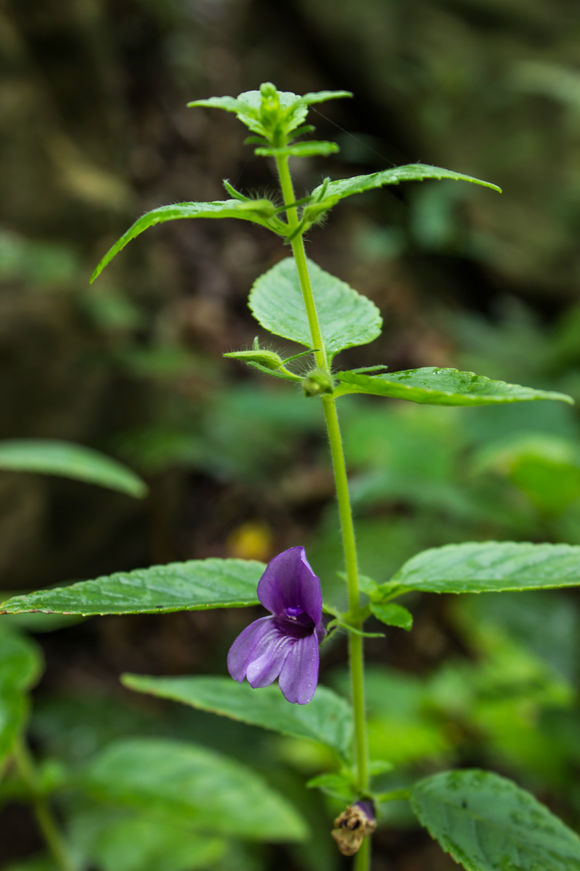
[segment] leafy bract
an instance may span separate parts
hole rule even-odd
[[[407,609],[396,603],[390,603],[374,602],[371,600],[369,608],[372,614],[379,620],[387,625],[410,631],[413,625],[413,616]]]
[[[279,91],[267,83],[258,90],[253,90],[241,93],[237,98],[229,97],[214,97],[189,102],[188,107],[197,107],[218,108],[235,114],[244,125],[254,132],[269,139],[273,127],[279,127],[283,133],[287,134],[297,129],[305,119],[310,105],[334,99],[353,96],[349,91],[328,91],[312,92],[301,96],[290,92]]]
[[[350,371],[338,372],[335,376],[338,385],[333,392],[335,396],[359,393],[402,399],[422,404],[464,406],[475,406],[547,399],[573,403],[572,398],[565,394],[553,391],[540,390],[495,380],[473,373],[450,368],[426,367],[376,375],[367,375]]]
[[[411,590],[439,593],[469,593],[498,592],[566,587],[580,585],[580,547],[564,544],[505,542],[475,542],[448,545],[423,551],[407,561],[388,583],[381,587],[387,598],[395,591],[398,595]]]
[[[210,558],[203,560],[195,560],[118,573],[49,590],[35,592],[12,598],[0,605],[0,613],[15,614],[35,611],[86,616],[112,614],[157,613],[230,607],[244,607],[258,604],[256,591],[258,582],[265,568],[264,564],[251,560]]]
[[[124,233],[102,258],[91,276],[92,284],[116,255],[130,242],[150,227],[168,221],[182,219],[207,218],[213,219],[222,218],[235,218],[257,223],[283,236],[287,230],[275,215],[276,208],[270,200],[231,199],[223,201],[197,202],[186,202],[167,205],[156,208],[144,214]]]
[[[421,780],[411,790],[411,806],[421,823],[447,852],[468,871],[533,871],[580,871],[580,838],[531,795],[508,780],[495,774],[478,770],[460,770],[441,773]]]
[[[306,825],[295,809],[251,770],[235,761],[201,746],[164,739],[127,739],[110,744],[88,767],[83,779],[87,787],[98,797],[138,809],[146,809],[151,816],[159,815],[174,822],[185,821],[193,828],[209,834],[222,834],[262,841],[292,841],[305,839],[307,832]]]
[[[428,179],[462,181],[474,183],[494,190],[501,193],[501,188],[494,184],[477,178],[439,167],[418,163],[401,166],[368,174],[332,181],[327,180],[315,188],[311,193],[311,198],[327,210],[344,198],[388,185],[395,185],[407,181],[422,181]]]
[[[323,270],[309,259],[308,268],[321,329],[328,353],[331,357],[346,348],[371,342],[380,335],[382,320],[379,310],[372,302],[354,290],[344,282]],[[280,262],[255,281],[250,295],[249,306],[256,320],[268,331],[313,349],[310,330],[295,262],[291,257]]]
[[[289,705],[277,687],[271,686],[256,690],[251,688],[247,683],[239,684],[227,678],[201,677],[153,677],[129,674],[123,676],[123,684],[134,690],[151,694],[183,703],[199,709],[299,738],[308,738],[325,744],[344,756],[348,754],[351,742],[352,714],[346,701],[327,688],[319,686],[312,701],[306,705]]]
[[[35,472],[75,479],[105,487],[139,498],[146,494],[147,488],[143,481],[133,472],[120,463],[92,449],[72,443],[54,440],[26,439],[20,439],[0,442],[0,469],[24,472]]]

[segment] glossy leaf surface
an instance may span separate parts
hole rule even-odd
[[[335,396],[359,393],[409,400],[416,403],[436,405],[465,406],[474,406],[500,404],[524,401],[549,399],[573,403],[572,398],[559,392],[535,389],[488,378],[471,372],[466,372],[451,368],[425,367],[421,368],[377,375],[368,375],[350,372],[338,372],[335,377],[338,383],[334,392]]]
[[[198,709],[210,712],[295,737],[312,739],[331,747],[342,755],[347,755],[350,748],[352,729],[352,714],[346,701],[326,687],[318,686],[311,702],[306,705],[289,705],[276,685],[253,690],[247,683],[239,683],[227,678],[199,677],[153,677],[137,675],[124,675],[123,682],[129,688],[186,704]]]
[[[210,558],[123,572],[62,587],[15,597],[0,605],[0,613],[18,614],[33,611],[87,616],[111,614],[156,613],[229,607],[244,607],[257,604],[257,584],[265,568],[262,563],[250,560]]]
[[[411,590],[440,593],[478,593],[557,588],[580,585],[580,547],[564,544],[543,544],[512,542],[476,542],[448,545],[423,551],[407,561],[393,577],[390,583],[382,586],[383,592],[396,589],[400,592]]]
[[[133,472],[115,460],[92,449],[77,444],[60,441],[33,439],[21,439],[0,442],[0,469],[13,471],[42,473],[79,480],[118,491],[139,498],[143,497],[147,491],[145,483]]]
[[[541,871],[580,871],[580,838],[531,795],[509,780],[492,773],[476,770],[461,770],[441,773],[424,779],[411,789],[411,806],[421,823],[448,853],[468,871]]]
[[[251,770],[237,762],[201,746],[164,739],[129,739],[111,744],[87,769],[83,780],[95,796],[132,807],[146,809],[150,815],[158,814],[173,821],[184,820],[194,828],[210,834],[223,834],[263,841],[287,841],[302,840],[307,834],[306,825],[294,808]]]
[[[328,273],[309,260],[308,267],[322,332],[328,352],[331,357],[346,348],[371,342],[380,335],[382,324],[380,312],[375,305],[344,282]],[[287,258],[262,275],[254,284],[250,295],[249,306],[256,320],[268,331],[306,346],[312,348],[311,336],[296,267],[293,258]]]

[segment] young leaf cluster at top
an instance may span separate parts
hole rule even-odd
[[[158,207],[144,214],[121,236],[100,261],[91,278],[93,282],[115,256],[131,241],[151,226],[171,220],[201,218],[233,218],[258,224],[290,242],[320,221],[342,199],[366,191],[406,181],[420,181],[428,179],[445,179],[470,182],[502,192],[499,187],[489,182],[439,167],[416,163],[372,173],[336,180],[325,179],[309,193],[295,202],[281,206],[266,197],[252,198],[235,189],[226,179],[223,184],[231,199],[206,202],[184,202]],[[217,108],[233,113],[253,134],[245,142],[256,145],[255,153],[260,156],[269,156],[278,161],[294,157],[327,156],[340,150],[335,142],[300,139],[314,130],[314,126],[304,123],[311,105],[333,99],[352,96],[349,91],[325,91],[309,93],[302,96],[278,90],[272,83],[263,83],[259,89],[245,92],[236,97],[213,97],[191,102],[187,106]],[[297,220],[292,226],[280,216],[290,206],[296,208]]]

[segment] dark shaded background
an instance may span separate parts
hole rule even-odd
[[[222,352],[248,346],[257,330],[244,304],[252,281],[283,254],[276,238],[245,222],[178,222],[148,231],[91,288],[87,276],[108,246],[143,210],[174,201],[221,198],[222,177],[248,192],[274,190],[271,167],[242,145],[244,129],[224,112],[185,109],[188,99],[242,92],[268,79],[284,90],[350,89],[356,99],[325,104],[312,113],[318,137],[338,139],[342,153],[329,161],[302,161],[296,168],[296,188],[306,191],[328,174],[337,177],[420,160],[495,181],[505,194],[454,183],[416,184],[351,199],[332,212],[326,228],[309,234],[309,254],[329,270],[375,300],[385,314],[385,335],[367,349],[347,352],[352,366],[387,362],[392,369],[425,365],[463,365],[505,380],[580,392],[579,281],[580,21],[575,3],[514,0],[360,0],[356,2],[237,0],[45,0],[0,2],[1,105],[0,339],[0,438],[41,437],[75,440],[120,458],[144,475],[152,491],[143,503],[78,483],[4,473],[0,475],[0,566],[4,590],[27,589],[151,563],[217,554],[264,558],[327,529],[332,487],[315,408],[294,397],[289,412],[279,391],[221,358]],[[174,672],[221,670],[225,647],[215,625],[230,639],[241,625],[236,616],[181,615],[168,619],[94,621],[48,639],[49,687],[109,684],[120,670]],[[389,661],[413,670],[461,645],[454,637],[443,639],[432,614],[414,642],[394,640]],[[394,565],[420,547],[464,537],[454,512],[438,507],[417,535],[395,534]],[[543,513],[523,527],[524,537],[577,539],[578,499],[569,520],[558,525]],[[397,524],[414,513],[404,495],[388,493],[369,519]],[[571,437],[578,431],[575,416],[549,410],[547,429]],[[421,844],[399,868],[448,867],[445,859],[420,859]],[[363,535],[371,564],[382,533]],[[489,518],[477,527],[477,535],[503,535]]]

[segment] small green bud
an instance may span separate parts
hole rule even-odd
[[[321,370],[314,370],[305,377],[302,382],[303,388],[305,395],[309,397],[324,394],[333,393],[334,385],[329,375]]]
[[[257,363],[266,368],[272,370],[277,370],[282,366],[283,362],[282,358],[275,352],[263,349],[253,349],[255,350],[238,351],[225,353],[223,356],[229,358],[238,359],[250,363]]]
[[[275,86],[271,83],[267,82],[262,84],[260,88],[261,98],[260,116],[263,124],[266,129],[273,129],[277,123],[280,117],[280,104],[278,92]]]

